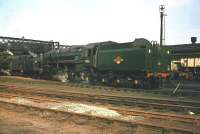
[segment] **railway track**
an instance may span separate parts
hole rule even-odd
[[[48,103],[57,103],[55,104],[63,103],[63,100],[59,99],[54,99],[47,97],[34,96],[30,96],[24,95],[20,96],[9,93],[0,93],[0,105],[1,107],[11,109],[11,107],[16,110],[19,109],[22,111],[28,110],[30,112],[36,111],[37,112],[33,114],[39,113],[43,113],[48,112],[48,116],[52,118],[52,116],[57,119],[59,118],[64,119],[70,115],[71,117],[70,121],[71,120],[78,117],[83,119],[84,117],[87,121],[85,122],[89,123],[92,120],[99,120],[99,121],[108,123],[109,121],[109,125],[113,125],[114,123],[116,126],[116,123],[121,124],[128,126],[137,126],[148,127],[153,128],[160,131],[160,133],[164,134],[167,133],[179,133],[194,134],[198,134],[199,130],[198,126],[200,125],[200,118],[197,116],[189,116],[181,115],[169,114],[165,114],[153,112],[147,112],[143,111],[126,109],[116,108],[109,108],[116,111],[122,115],[137,116],[142,116],[146,119],[144,120],[135,121],[131,120],[125,120],[117,118],[103,117],[96,116],[91,117],[91,115],[79,113],[72,113],[67,111],[52,109],[42,106],[43,107],[40,106],[41,102]],[[20,98],[18,97],[28,100],[32,102],[34,102],[34,104],[24,104],[11,101],[10,103],[9,99],[16,98]],[[171,122],[165,123],[157,123],[153,122],[156,120],[159,121],[164,120],[165,122],[169,121]],[[172,121],[176,122],[174,126],[170,125]],[[183,126],[186,122],[187,126]],[[181,124],[176,123],[181,121]],[[69,120],[69,118],[66,119]],[[6,99],[8,100],[3,100]]]
[[[66,83],[68,84],[63,83],[59,83],[59,85],[63,86],[78,88],[76,87],[80,88],[95,89],[106,91],[114,91],[112,92],[120,91],[128,93],[126,94],[131,93],[139,92],[144,93],[148,93],[159,94],[167,96],[185,97],[193,98],[196,97],[196,98],[200,97],[200,90],[194,89],[182,89],[182,88],[175,91],[177,92],[174,92],[176,87],[175,86],[172,88],[165,88],[157,90],[151,90],[153,89],[149,90],[140,89],[126,88],[114,87],[102,86],[92,85],[81,83]],[[37,82],[38,81],[34,81],[33,84],[36,84]],[[58,84],[58,81],[57,83],[55,82],[54,84]]]
[[[136,89],[130,88],[114,87],[105,86],[99,85],[100,86],[94,85],[90,85],[82,83],[67,83],[67,85],[65,84],[63,85],[72,87],[89,88],[105,90],[117,91],[132,92],[142,92],[151,93],[162,94],[172,96],[183,96],[196,97],[200,96],[200,90],[194,89],[189,88],[189,87],[184,89],[183,90],[182,83],[180,89],[178,88],[177,92],[174,93],[174,91],[177,85],[175,85],[172,87],[167,87],[163,86],[165,87],[161,89],[152,90],[154,89],[149,89],[149,90],[147,89],[143,90],[145,89],[141,89],[135,88]]]
[[[54,90],[48,90],[44,88],[37,89],[29,87],[29,88],[22,87],[13,85],[2,85],[1,83],[0,87],[4,88],[5,89],[1,91],[11,92],[15,92],[17,94],[30,94],[44,96],[48,96],[52,97],[57,98],[72,100],[81,100],[91,102],[98,102],[104,104],[111,104],[115,106],[137,107],[139,107],[147,109],[154,109],[159,111],[166,110],[174,111],[178,112],[185,113],[191,112],[196,114],[200,114],[200,102],[186,101],[165,100],[163,99],[153,99],[137,97],[109,95],[95,94],[89,93],[91,94],[86,93],[72,92],[61,90],[56,91]]]
[[[150,118],[162,119],[166,119],[166,117],[170,120],[186,122],[191,123],[197,124],[195,123],[200,122],[200,117],[196,116],[185,115],[181,115],[167,114],[156,112],[150,112],[139,110],[128,109],[112,107],[108,107],[111,109],[123,114],[135,116],[138,115]],[[62,99],[56,98],[42,97],[42,98],[39,96],[31,96],[23,95],[19,97],[21,97],[32,100],[35,102],[41,103],[42,102],[49,102],[58,103],[62,103],[63,101]],[[0,93],[0,97],[7,98],[12,98],[16,97],[18,98],[19,96],[14,94],[8,93]]]
[[[164,95],[173,96],[179,96],[183,97],[181,96],[194,97],[200,97],[200,90],[194,89],[193,89],[190,87],[184,88],[184,90],[182,86],[175,92],[174,92],[176,88],[176,84],[174,87],[165,87],[161,89],[155,89],[157,90],[149,89],[151,90],[145,89],[146,90],[142,89],[125,88],[117,87],[100,86],[89,85],[85,84],[71,83],[69,83],[69,86],[74,87],[87,88],[91,88],[91,87],[96,89],[107,90],[116,91],[133,92],[140,92],[151,93]]]
[[[178,88],[176,92],[174,92],[176,88],[177,85],[175,85],[172,87],[165,87],[161,89],[155,89],[157,90],[149,89],[151,90],[145,89],[137,89],[129,88],[113,87],[106,86],[98,85],[100,86],[94,85],[90,85],[82,83],[68,83],[67,85],[65,84],[67,86],[73,87],[86,88],[90,88],[103,90],[114,91],[121,91],[129,93],[134,92],[140,92],[149,93],[165,95],[170,96],[175,96],[179,97],[180,95],[180,97],[184,96],[189,97],[200,97],[200,90],[194,89],[193,89],[190,87],[183,87],[181,83],[181,87]]]
[[[70,83],[70,82],[66,84],[67,83],[61,83],[53,81],[51,82],[54,84],[58,84],[62,86],[69,87],[73,87],[93,89],[100,90],[111,91],[115,92],[116,91],[120,91],[128,93],[142,92],[146,93],[150,93],[164,95],[166,96],[187,97],[191,98],[196,97],[196,98],[200,97],[200,90],[189,88],[191,87],[187,88],[183,87],[183,83],[181,81],[180,87],[174,93],[174,89],[175,91],[177,85],[176,84],[172,84],[174,85],[170,87],[166,86],[163,87],[165,88],[153,90],[136,89],[130,88],[112,87],[99,85],[91,85],[84,83]],[[31,83],[36,84],[38,83],[38,80],[34,80],[36,81],[31,81]],[[46,81],[43,83],[48,83],[48,84],[50,83]]]

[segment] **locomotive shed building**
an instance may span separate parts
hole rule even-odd
[[[184,44],[171,45],[167,46],[171,51],[172,64],[175,63],[179,62],[180,63],[184,66],[187,67],[200,67],[200,43],[196,43],[196,41],[192,42],[194,43]]]

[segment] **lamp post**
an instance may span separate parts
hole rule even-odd
[[[161,20],[160,25],[160,46],[164,45],[163,44],[163,38],[164,40],[163,35],[163,25],[164,27],[163,22],[164,14],[165,6],[164,5],[160,5],[159,7],[160,15],[160,22]]]

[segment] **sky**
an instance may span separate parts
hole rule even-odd
[[[22,37],[41,40],[51,40],[58,41],[64,45],[77,45],[110,40],[118,42],[127,42],[132,41],[136,38],[145,38],[149,40],[155,40],[159,42],[160,26],[160,20],[159,5],[164,4],[166,8],[165,13],[166,13],[165,22],[166,31],[165,32],[165,44],[170,45],[175,44],[190,43],[190,37],[193,36],[198,37],[197,42],[200,42],[200,0],[0,0],[0,36]]]

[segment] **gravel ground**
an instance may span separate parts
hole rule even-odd
[[[118,119],[129,121],[136,121],[143,120],[144,118],[140,116],[139,116],[122,115],[116,111],[108,109],[109,108],[92,105],[84,104],[85,103],[71,102],[53,103],[44,102],[38,103],[22,97],[13,97],[15,98],[8,99],[4,98],[0,98],[0,100],[4,101],[9,102],[20,104],[23,104],[32,106],[45,108],[59,110],[69,112],[84,114],[87,114],[92,116],[103,117]]]
[[[97,120],[93,120],[92,124],[88,124],[87,122],[81,124],[82,120],[78,118],[73,121],[69,120],[61,120],[61,121],[54,119],[43,118],[42,116],[38,116],[27,114],[25,111],[21,112],[16,112],[19,110],[13,110],[9,109],[6,110],[0,107],[0,134],[128,134],[132,133],[137,134],[147,134],[150,132],[148,131],[143,132],[145,133],[140,133],[140,129],[137,130],[137,127],[126,127],[118,125],[113,124],[115,125],[110,126],[109,124],[102,123]],[[19,97],[18,97],[10,99],[5,100],[7,99],[0,98],[0,100],[8,101],[9,102],[10,101],[21,104],[32,105],[37,105],[38,107],[49,106],[52,108],[61,109],[65,111],[80,113],[94,114],[95,115],[113,118],[117,117],[118,118],[122,118],[122,116],[124,120],[134,120],[134,121],[143,119],[144,118],[135,117],[123,116],[114,111],[104,108],[100,107],[85,105],[87,104],[73,103],[68,103],[70,102],[59,104],[46,104],[44,103],[38,104],[29,100]]]
[[[130,121],[136,121],[143,120],[144,118],[140,116],[121,115],[121,114],[116,111],[108,109],[109,108],[95,106],[91,105],[84,104],[80,103],[71,103],[67,102],[67,103],[58,104],[53,106],[48,107],[51,109],[55,109],[73,112],[78,113],[90,114],[90,115],[94,116],[107,117],[112,118],[125,120]]]
[[[111,132],[113,130],[111,129],[106,129],[95,127],[88,125],[79,125],[72,122],[71,123],[67,122],[59,122],[54,120],[54,121],[47,120],[39,117],[27,115],[23,113],[19,113],[2,109],[0,107],[0,134],[106,134]]]
[[[40,117],[28,115],[24,113],[15,112],[10,110],[7,110],[0,108],[0,134],[116,134],[114,133],[122,134],[126,134],[130,133],[130,131],[125,130],[120,126],[109,127],[108,125],[102,125],[103,127],[94,126],[94,124],[100,124],[100,122],[96,122],[92,125],[84,124],[78,124],[75,122],[65,122],[45,119]],[[111,110],[105,107],[93,105],[86,104],[78,102],[49,103],[37,103],[27,99],[19,96],[8,100],[7,101],[16,103],[49,108],[78,113],[89,114],[93,115],[98,116],[113,118],[121,118],[122,120],[141,121],[149,121],[140,116],[124,116],[120,114],[116,111]],[[58,90],[60,89],[73,92],[80,92],[100,94],[109,94],[123,96],[129,96],[140,97],[170,99],[165,96],[151,94],[139,93],[124,92],[118,91],[109,91],[84,88],[72,87],[66,86],[66,84],[55,82],[43,80],[34,80],[30,78],[14,77],[0,77],[0,83],[2,82],[6,83],[10,83],[26,87],[33,87],[37,89],[42,88],[53,90]],[[153,130],[150,131],[147,127],[146,129],[139,127],[133,130],[131,129],[131,133],[138,134],[148,134],[161,133]],[[155,123],[158,123],[158,120],[155,120]],[[176,99],[175,97],[171,99]],[[185,98],[186,101],[188,98]]]

